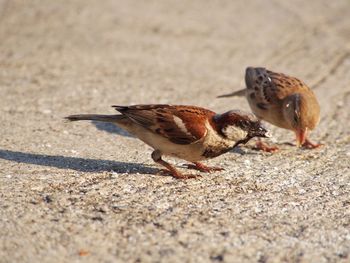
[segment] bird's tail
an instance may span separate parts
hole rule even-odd
[[[242,89],[237,91],[236,91],[232,93],[221,95],[216,98],[222,98],[236,96],[245,96],[246,92],[246,89]]]
[[[70,115],[64,118],[70,121],[90,120],[94,121],[109,122],[117,122],[121,120],[127,118],[124,116],[119,114],[117,115],[107,115],[89,114],[79,114],[75,115]]]

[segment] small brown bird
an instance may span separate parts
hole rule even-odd
[[[218,96],[225,97],[245,95],[254,114],[260,119],[282,128],[294,131],[296,135],[296,139],[298,147],[302,146],[310,149],[319,147],[322,144],[315,144],[309,141],[307,137],[307,133],[315,128],[319,121],[320,117],[320,107],[315,95],[311,89],[304,83],[298,79],[281,73],[276,73],[263,68],[259,68],[247,67],[245,76],[246,88],[226,95]],[[267,151],[273,151],[279,149],[276,147],[270,147],[259,141],[257,145],[260,149]]]
[[[86,114],[72,115],[65,118],[71,121],[86,120],[92,120],[113,123],[134,135],[153,148],[152,159],[156,162],[166,167],[168,172],[177,179],[192,178],[196,175],[184,175],[167,162],[162,159],[162,155],[173,156],[194,163],[187,168],[193,168],[205,172],[209,172],[223,170],[222,168],[212,167],[208,167],[198,161],[216,157],[227,152],[239,144],[248,142],[252,137],[269,137],[268,132],[254,115],[235,110],[220,114],[214,112],[203,108],[192,106],[158,105],[134,105],[132,106],[111,106],[121,113],[116,115],[106,115]]]

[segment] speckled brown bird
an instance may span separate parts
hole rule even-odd
[[[240,144],[248,142],[252,137],[268,137],[267,131],[253,114],[245,113],[237,110],[219,114],[203,108],[193,106],[157,105],[134,105],[132,106],[112,106],[122,114],[112,115],[105,115],[87,114],[71,115],[65,118],[71,121],[86,120],[92,120],[113,123],[134,135],[153,148],[152,159],[167,168],[167,172],[176,178],[182,179],[195,177],[195,175],[186,175],[182,174],[170,164],[162,159],[162,155],[173,156],[194,163],[188,168],[193,168],[205,172],[223,170],[222,168],[214,167],[208,167],[198,161],[216,157],[227,152],[236,146]]]
[[[319,147],[322,144],[315,144],[310,141],[307,136],[309,131],[314,130],[320,119],[320,106],[314,93],[305,83],[298,79],[281,73],[277,73],[260,67],[259,68],[247,67],[245,77],[246,89],[240,90],[230,94],[219,96],[220,97],[225,97],[245,95],[253,112],[259,119],[264,120],[276,126],[293,131],[296,135],[297,146],[302,146],[310,149]],[[270,147],[260,141],[256,145],[261,149],[267,151],[273,151],[279,149],[276,147]]]

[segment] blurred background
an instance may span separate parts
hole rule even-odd
[[[350,33],[349,19],[350,13],[349,0],[329,1],[241,1],[111,1],[53,1],[37,0],[31,1],[1,0],[1,30],[1,65],[1,90],[15,94],[19,91],[23,96],[22,106],[28,103],[39,108],[47,107],[54,112],[62,102],[69,106],[85,103],[80,109],[103,110],[112,103],[175,103],[200,104],[204,106],[221,108],[222,100],[214,100],[216,95],[244,87],[244,71],[247,66],[263,66],[299,77],[314,87],[322,85],[327,76],[348,56]],[[10,106],[15,97],[5,99]],[[58,94],[65,94],[64,102]]]

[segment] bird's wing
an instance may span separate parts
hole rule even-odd
[[[248,95],[250,99],[254,100],[258,107],[263,109],[268,107],[274,104],[278,103],[286,97],[294,93],[302,92],[306,89],[309,89],[303,82],[298,79],[281,73],[277,73],[272,71],[267,70],[264,68],[255,68],[253,74],[246,73],[247,97]]]
[[[215,113],[205,109],[197,107],[189,106],[154,105],[135,105],[133,106],[112,106],[121,113],[126,116],[139,125],[157,134],[169,139],[172,142],[178,144],[191,144],[201,139],[207,132],[206,123],[208,119],[208,114],[211,118]]]
[[[302,93],[310,90],[308,86],[305,83],[298,79],[281,73],[271,72],[273,71],[267,71],[268,74],[271,80],[272,88],[270,92],[273,93],[271,96],[274,96],[278,98],[278,99],[282,99],[292,94],[297,93]]]

